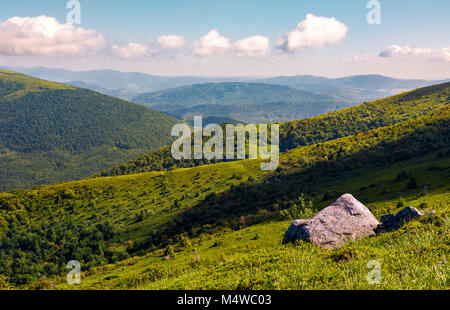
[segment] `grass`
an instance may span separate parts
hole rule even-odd
[[[36,280],[49,273],[60,275],[66,259],[76,259],[82,261],[84,276],[81,289],[300,289],[323,288],[346,289],[392,288],[399,289],[448,288],[449,222],[450,154],[448,148],[448,109],[444,109],[426,117],[335,140],[295,149],[281,155],[279,169],[274,172],[261,172],[259,160],[247,160],[166,171],[87,179],[0,194],[0,238],[8,251],[0,251],[0,265],[6,275],[25,275],[14,279],[20,288],[74,289],[64,283],[65,277]],[[281,246],[282,237],[290,222],[280,220],[279,211],[292,205],[301,192],[312,200],[316,211],[325,207],[345,192],[351,193],[371,210],[376,217],[398,211],[407,204],[423,210],[436,210],[436,214],[411,223],[399,231],[351,243],[338,250],[322,250],[311,244]],[[384,282],[377,286],[369,285],[366,280],[368,262],[375,259],[381,264]],[[113,238],[107,237],[101,224],[111,223],[114,228]],[[245,216],[250,227],[237,229],[237,218]],[[410,189],[407,184],[413,176],[418,187]],[[79,224],[96,230],[76,230]],[[62,237],[56,236],[49,228],[58,229]],[[428,188],[427,195],[422,195],[424,185]],[[409,177],[399,180],[397,176],[405,174]],[[129,254],[138,256],[124,260]],[[171,241],[174,248],[165,248]],[[19,255],[22,263],[15,263]],[[70,247],[76,240],[77,248]],[[58,251],[65,254],[54,255]]]
[[[89,222],[92,226],[102,221],[106,218],[124,228],[120,241],[132,240],[136,241],[148,235],[148,233],[162,225],[171,219],[181,210],[193,205],[213,192],[217,193],[227,190],[231,186],[244,182],[259,169],[257,161],[240,162],[224,163],[193,168],[188,168],[165,172],[154,172],[116,177],[109,177],[88,179],[63,183],[50,186],[38,186],[31,190],[23,191],[19,190],[9,193],[0,193],[0,198],[13,199],[24,194],[40,201],[40,207],[32,212],[34,223],[51,223],[55,216],[63,217],[67,212],[61,205],[54,203],[55,196],[67,192],[73,193],[73,197],[64,199],[63,207],[74,204],[74,208],[71,212],[71,220],[77,222]],[[135,217],[141,210],[147,210],[151,216],[141,222],[136,222]],[[180,202],[180,206],[175,208],[174,204],[176,200]],[[239,177],[234,177],[238,171]]]
[[[235,232],[194,240],[192,246],[176,253],[173,260],[163,261],[161,252],[153,252],[143,257],[130,259],[115,265],[106,266],[92,270],[83,279],[80,289],[276,289],[442,289],[449,288],[448,256],[450,249],[448,234],[449,218],[429,217],[418,222],[412,222],[398,232],[385,234],[381,236],[352,243],[338,250],[323,250],[311,244],[281,246],[281,238],[289,222],[272,222],[258,225]],[[367,283],[366,278],[369,271],[366,264],[373,259],[381,263],[381,282],[378,286]],[[61,289],[75,288],[62,283],[55,287]],[[213,246],[217,237],[222,241],[220,246]],[[450,197],[439,197],[447,202]],[[436,198],[435,203],[443,202]],[[253,238],[257,234],[259,238]]]
[[[274,220],[236,231],[225,229],[219,233],[201,236],[190,240],[188,245],[176,245],[174,259],[164,260],[164,249],[155,250],[143,255],[113,264],[97,267],[84,271],[81,287],[67,286],[63,277],[34,283],[32,287],[51,288],[53,282],[55,289],[446,289],[450,288],[448,260],[450,253],[450,234],[448,174],[449,160],[438,160],[434,153],[427,156],[388,166],[353,171],[339,180],[334,179],[324,180],[323,187],[330,191],[342,189],[353,194],[370,208],[378,218],[385,213],[398,211],[397,203],[401,196],[407,204],[423,210],[434,210],[438,212],[409,223],[398,231],[384,234],[350,243],[337,250],[323,250],[312,244],[302,242],[296,245],[281,245],[282,237],[291,221]],[[430,192],[424,196],[420,195],[420,189],[406,191],[405,184],[395,182],[395,176],[407,166],[420,183],[426,180],[430,186]],[[365,278],[371,270],[366,265],[375,259],[381,264],[381,284],[369,284]],[[368,184],[368,180],[386,185],[389,189],[389,193],[381,194],[378,186],[361,190],[361,184]],[[429,168],[439,164],[448,168],[437,171]],[[330,202],[315,201],[316,206],[321,208]]]

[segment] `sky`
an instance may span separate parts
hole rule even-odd
[[[109,69],[169,76],[191,75],[212,76],[258,76],[303,75],[307,74],[334,77],[362,74],[381,74],[401,78],[450,79],[450,0],[426,0],[325,0],[317,1],[295,0],[167,0],[163,1],[113,0],[13,0],[0,0],[0,66],[41,66],[74,70]],[[371,23],[366,19],[369,12]]]

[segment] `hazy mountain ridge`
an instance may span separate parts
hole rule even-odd
[[[135,91],[139,93],[143,93],[151,91],[155,91],[189,85],[203,83],[235,81],[244,81],[251,78],[239,77],[208,77],[186,76],[159,76],[137,72],[124,72],[112,70],[100,70],[72,71],[64,69],[53,69],[41,67],[36,67],[30,68],[24,67],[10,68],[3,66],[1,67],[40,78],[58,82],[67,83],[75,81],[80,81],[90,85],[95,85],[110,90],[125,89],[129,91]]]
[[[283,76],[263,79],[258,81],[266,83],[270,83],[289,86],[294,88],[321,93],[333,93],[346,99],[360,103],[363,101],[373,100],[382,98],[397,94],[401,92],[442,83],[450,81],[450,79],[433,81],[416,79],[400,79],[374,74],[370,75],[360,75],[338,78],[329,78],[306,75],[288,76]]]
[[[362,132],[396,124],[407,120],[411,120],[431,113],[447,106],[450,102],[450,83],[443,83],[408,92],[341,110],[309,118],[281,123],[280,128],[280,150],[284,152],[299,147],[342,138]],[[162,170],[208,164],[212,161],[204,160],[174,160],[170,154],[170,147],[165,147],[126,163],[120,164],[112,169],[96,174],[100,176],[110,176]],[[214,159],[213,163],[219,161]]]
[[[121,99],[125,100],[130,101],[135,97],[139,95],[139,92],[134,91],[125,89],[112,89],[114,90],[107,89],[97,85],[92,84],[88,84],[84,82],[80,81],[72,81],[65,84],[67,84],[75,87],[88,89],[103,94]]]
[[[132,101],[155,109],[159,111],[169,113],[179,118],[186,119],[185,115],[196,114],[213,117],[226,117],[242,120],[251,123],[262,123],[293,120],[325,113],[338,108],[342,108],[352,105],[343,99],[339,100],[332,96],[308,92],[281,85],[258,83],[228,82],[224,83],[216,83],[198,84],[139,95]]]
[[[365,101],[383,98],[400,92],[450,81],[450,79],[442,80],[400,79],[375,74],[367,75],[360,75],[338,78],[330,78],[308,75],[265,77],[208,77],[186,76],[159,76],[135,72],[123,72],[112,70],[91,70],[78,72],[62,69],[52,69],[40,67],[28,68],[23,67],[15,68],[10,68],[3,66],[4,68],[41,78],[58,82],[70,83],[79,81],[86,83],[85,87],[94,90],[97,86],[106,89],[104,94],[119,96],[126,99],[132,99],[131,94],[139,94],[190,85],[196,84],[230,82],[244,82],[278,84],[287,86],[309,92],[327,94],[338,99],[344,99],[355,104],[361,103]]]

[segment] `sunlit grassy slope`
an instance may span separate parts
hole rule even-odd
[[[52,288],[52,282],[58,288],[72,288],[63,283],[66,263],[74,259],[81,262],[84,276],[81,288],[236,288],[240,289],[279,288],[287,289],[314,288],[448,288],[450,156],[450,111],[448,107],[448,86],[440,85],[406,94],[393,102],[393,110],[403,112],[388,114],[389,106],[379,105],[376,110],[361,110],[356,114],[339,114],[299,123],[299,128],[312,126],[303,138],[323,132],[315,138],[311,136],[306,144],[282,153],[277,171],[261,171],[259,160],[245,160],[164,171],[95,178],[0,193],[0,274],[6,275],[15,287]],[[398,210],[408,204],[423,210],[435,210],[436,214],[411,223],[399,231],[359,241],[334,251],[321,250],[310,244],[281,246],[281,237],[291,221],[282,219],[280,211],[298,204],[300,194],[313,201],[315,211],[328,205],[346,191],[367,205],[376,217]],[[369,286],[365,280],[368,271],[366,265],[372,258],[381,262],[383,282],[377,286]],[[415,101],[405,100],[405,96],[420,98]],[[333,123],[338,134],[331,136]],[[174,258],[165,261],[166,255]],[[413,112],[415,106],[422,107]]]
[[[165,260],[164,250],[154,250],[143,256],[131,258],[120,262],[90,269],[83,273],[82,284],[78,287],[66,285],[64,277],[35,283],[33,287],[50,288],[53,282],[58,289],[268,289],[445,289],[450,287],[448,261],[450,253],[450,228],[449,159],[436,159],[436,153],[423,157],[404,161],[396,164],[368,169],[364,168],[346,173],[340,178],[324,178],[322,187],[330,191],[351,192],[371,209],[378,218],[382,213],[399,211],[398,200],[423,210],[436,210],[436,214],[410,223],[398,231],[351,243],[338,250],[323,250],[311,244],[281,245],[282,237],[290,220],[273,220],[235,231],[227,229],[211,235],[202,235],[189,241],[183,240],[177,243],[173,260]],[[420,184],[427,183],[432,188],[425,197],[420,194],[421,190],[406,190],[405,182],[395,182],[396,175],[404,169],[416,177]],[[381,284],[369,284],[366,279],[370,270],[367,263],[375,259],[381,264]],[[368,189],[362,189],[362,184],[378,184]],[[389,189],[389,193],[381,193],[383,186]],[[327,203],[317,202],[319,207]]]
[[[318,116],[280,124],[280,149],[283,151],[336,139],[378,128],[427,115],[438,109],[447,106],[450,102],[450,82],[419,89],[345,109]],[[210,163],[206,160],[176,160],[171,157],[170,147],[165,147],[126,163],[123,163],[109,170],[99,173],[102,176],[108,176],[129,174],[152,171],[158,171],[183,167],[190,167]]]
[[[279,222],[279,210],[291,207],[302,192],[313,201],[316,209],[321,209],[345,192],[350,192],[368,206],[376,216],[395,211],[403,204],[401,196],[407,203],[425,209],[436,209],[437,215],[430,220],[436,225],[415,224],[424,236],[423,247],[433,253],[431,260],[419,265],[426,270],[432,265],[442,275],[441,265],[448,256],[448,239],[449,139],[449,109],[443,108],[427,116],[340,139],[296,149],[281,155],[281,167],[275,172],[261,172],[258,160],[247,160],[162,172],[154,172],[115,177],[96,178],[0,194],[0,228],[2,244],[0,254],[1,273],[8,275],[16,285],[35,283],[32,279],[64,273],[64,262],[77,258],[92,275],[83,285],[106,288],[114,286],[116,282],[103,281],[96,285],[98,266],[116,262],[118,266],[103,267],[121,271],[122,287],[173,288],[180,286],[202,288],[270,288],[267,277],[272,274],[280,274],[280,288],[298,288],[288,273],[287,261],[293,256],[302,261],[313,254],[304,251],[317,251],[317,260],[327,253],[309,246],[307,250],[280,246],[282,232],[287,228],[289,222]],[[145,277],[145,272],[139,271],[143,279],[133,280],[131,276],[134,267],[122,267],[120,262],[132,255],[149,255],[148,258],[136,259],[146,265],[153,260],[162,265],[162,251],[169,244],[176,244],[175,260],[164,261],[166,268],[155,267],[158,271],[167,272],[167,276]],[[350,253],[351,259],[356,254],[355,265],[349,265],[349,276],[361,269],[370,251],[363,250],[374,243],[376,253],[384,253],[383,242],[389,243],[389,237],[379,237],[377,241],[367,240],[357,244],[363,248]],[[242,233],[243,242],[232,245],[246,252],[230,249],[232,256],[223,255],[220,242],[210,251],[211,244],[184,249],[192,238],[195,245],[199,239],[232,238]],[[433,282],[428,274],[410,283],[408,287],[443,287],[442,276]],[[311,277],[316,273],[318,283],[305,284],[309,289],[322,283],[325,288],[334,283],[326,271],[311,269]],[[223,256],[231,262],[222,264],[223,277],[211,279],[212,273],[206,271]],[[412,255],[408,249],[418,242],[404,238],[400,246],[413,263],[423,259]],[[256,256],[263,260],[253,276],[248,276],[248,267],[241,269],[237,266],[251,265]],[[246,249],[246,233],[254,236],[256,248]],[[189,263],[194,248],[199,251],[200,261],[199,265]],[[342,268],[330,263],[329,273],[333,274]],[[416,187],[407,189],[407,183],[414,177]],[[364,287],[362,283],[349,282],[347,287]],[[180,282],[189,271],[193,280]],[[428,195],[420,197],[424,184],[428,189]],[[260,238],[269,242],[269,248],[259,243]],[[237,224],[242,215],[246,218],[245,225]],[[403,170],[408,179],[397,180]],[[224,275],[232,275],[235,279],[229,282]],[[243,226],[250,226],[249,230],[242,230]],[[393,273],[398,275],[392,262]],[[394,287],[402,288],[397,281]],[[229,232],[240,228],[241,232]],[[20,255],[19,261],[13,255]],[[211,265],[201,263],[211,261]]]

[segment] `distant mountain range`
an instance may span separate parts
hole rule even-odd
[[[327,141],[339,139],[353,135],[415,119],[446,108],[450,101],[450,82],[413,90],[386,98],[368,102],[342,110],[332,112],[313,117],[280,123],[280,151],[285,152],[297,148]],[[111,176],[177,168],[189,167],[220,162],[220,160],[207,161],[185,160],[176,160],[171,157],[170,145],[145,155],[138,159],[119,165],[112,169],[98,174],[100,176]],[[409,147],[405,144],[405,151]]]
[[[20,67],[12,68],[3,66],[2,68],[8,69],[35,77],[52,81],[71,84],[96,91],[109,95],[113,94],[112,91],[120,98],[129,100],[139,94],[154,91],[201,83],[205,83],[235,81],[245,81],[253,78],[213,77],[203,77],[185,76],[175,77],[157,76],[143,73],[133,72],[123,72],[111,70],[99,70],[79,71],[79,72],[62,69],[54,69],[39,67],[28,68],[26,67]]]
[[[111,90],[97,85],[92,84],[88,84],[84,82],[80,81],[70,81],[72,82],[67,82],[66,84],[80,88],[83,88],[98,92],[102,94],[103,94],[121,99],[130,101],[135,97],[139,95],[139,92],[138,92],[131,90],[125,89],[119,88],[121,89],[115,89]]]
[[[168,113],[180,119],[191,121],[194,114],[209,117],[231,118],[250,123],[262,123],[291,120],[318,115],[341,108],[350,106],[351,102],[325,94],[318,94],[304,91],[281,85],[258,83],[226,82],[228,83],[216,83],[198,84],[139,95],[132,101],[163,112]]]
[[[189,85],[207,83],[234,82],[248,82],[278,84],[306,91],[333,95],[346,98],[360,102],[369,100],[378,99],[404,91],[446,82],[450,79],[438,80],[398,79],[380,75],[360,75],[338,78],[330,78],[308,75],[282,76],[266,78],[250,77],[212,77],[178,76],[171,77],[165,76],[159,76],[135,72],[123,72],[112,70],[103,70],[73,71],[62,69],[53,69],[41,67],[19,67],[13,68],[1,66],[3,68],[40,78],[63,83],[84,83],[83,88],[104,88],[100,90],[107,92],[124,90],[131,93],[138,94]],[[131,99],[131,94],[126,96]]]
[[[388,97],[402,92],[432,85],[448,82],[450,79],[436,81],[412,79],[398,79],[385,76],[371,74],[373,75],[359,75],[333,79],[308,75],[284,76],[262,79],[258,79],[259,82],[289,86],[301,90],[332,95],[352,101],[356,103]]]

